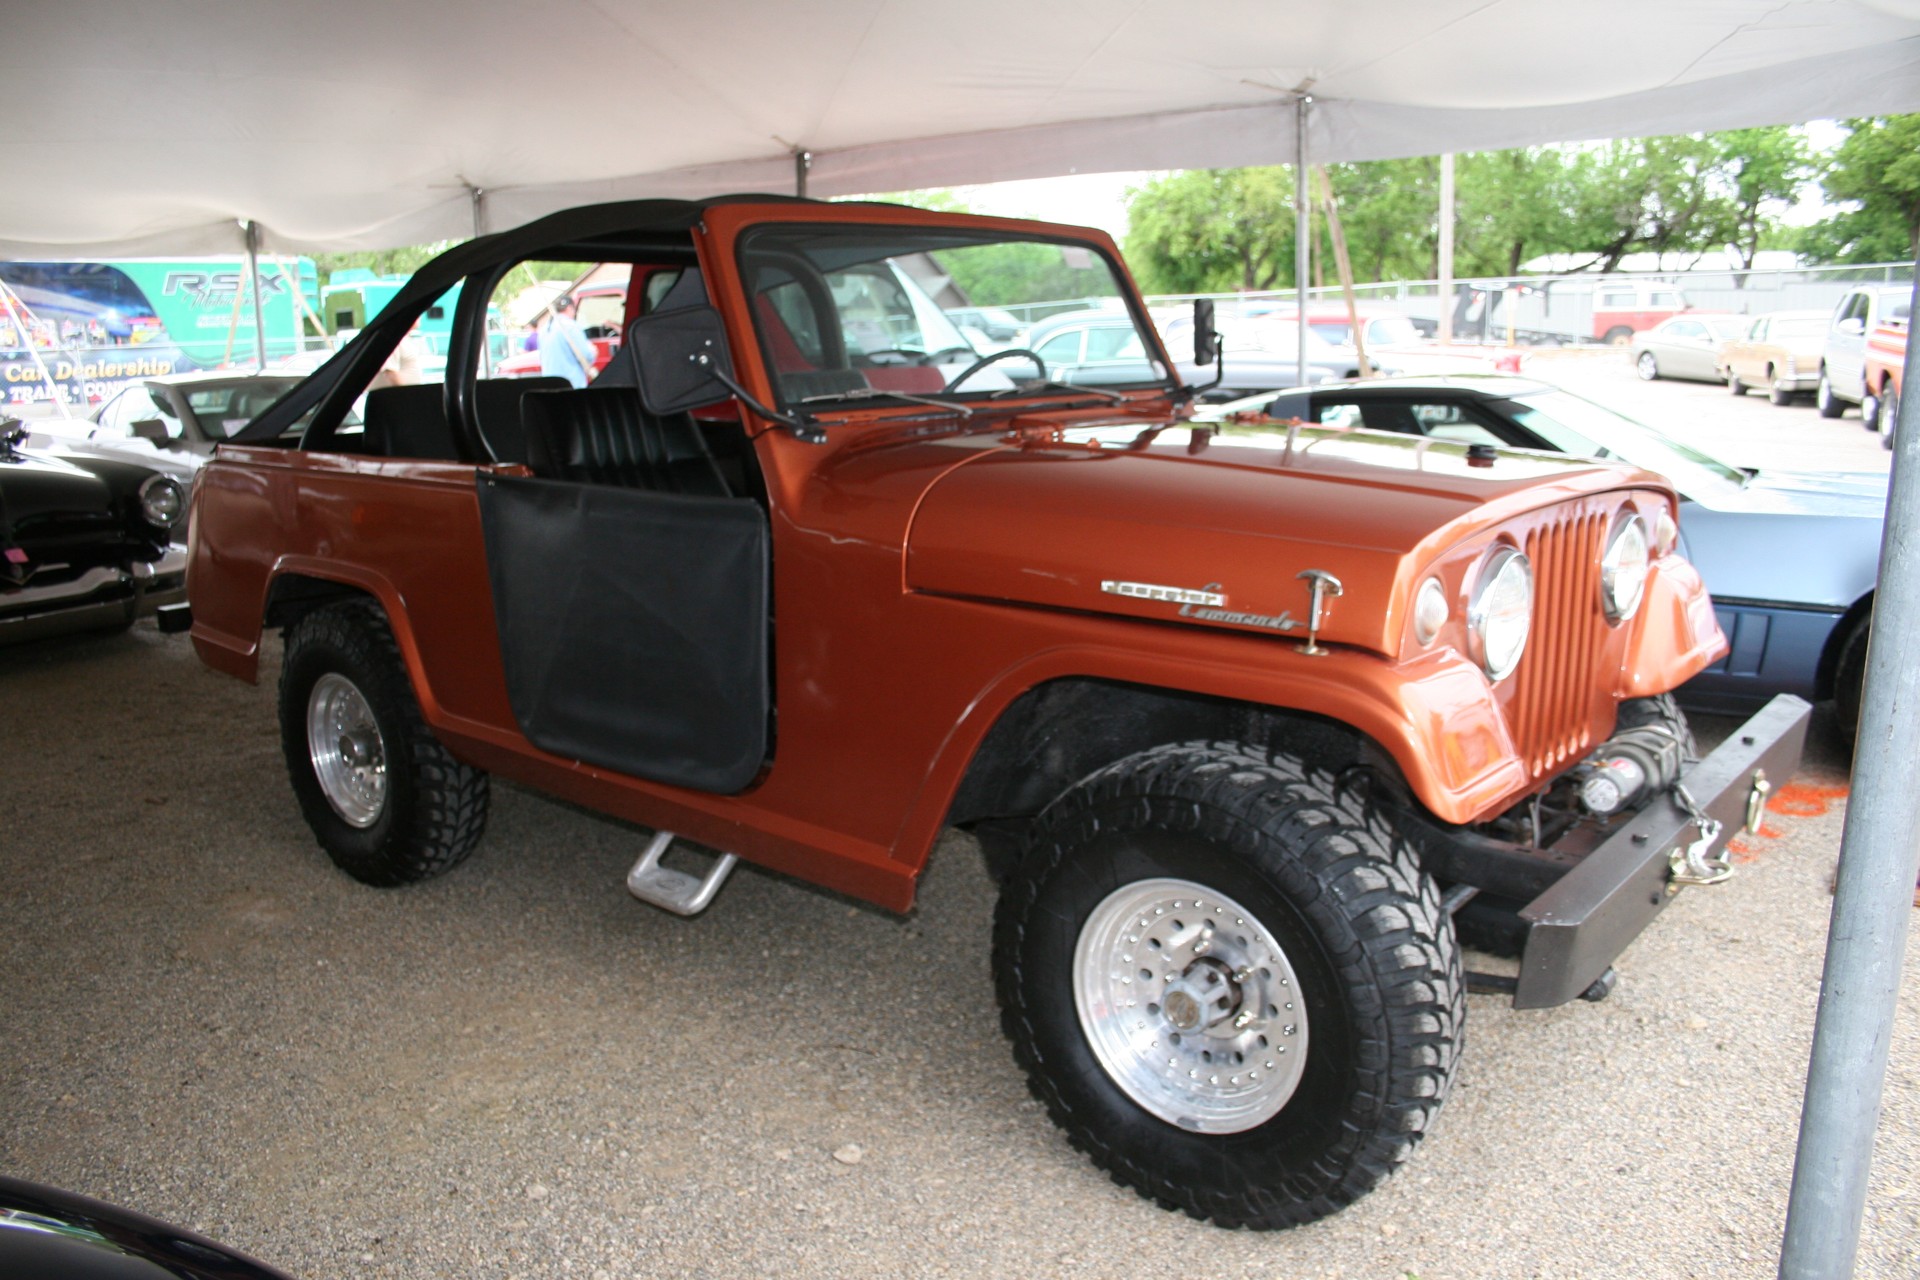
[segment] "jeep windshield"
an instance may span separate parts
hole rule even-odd
[[[778,226],[761,227],[742,239],[741,260],[762,352],[784,407],[814,410],[871,401],[979,401],[1084,388],[1101,392],[1168,385],[1170,373],[1141,329],[1115,266],[1091,245],[945,228]],[[1084,325],[1063,330],[1053,318],[1077,313],[1098,315],[1098,350]],[[1030,336],[1041,321],[1057,336],[1030,350]]]

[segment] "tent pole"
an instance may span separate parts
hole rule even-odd
[[[485,190],[469,184],[473,238],[477,239],[484,234],[485,212]],[[493,376],[491,361],[491,335],[487,326],[488,311],[483,307],[480,319],[481,333],[481,377],[485,379]]]
[[[247,267],[255,319],[256,371],[264,371],[267,359],[264,312],[262,303],[258,259],[258,235],[257,224],[249,219],[244,222]]]
[[[1438,269],[1439,317],[1438,340],[1443,345],[1452,343],[1452,297],[1454,290],[1455,169],[1453,153],[1444,153],[1440,158],[1440,187]]]
[[[806,199],[809,173],[813,157],[812,151],[797,148],[793,154],[795,170],[795,182],[796,196]]]
[[[1295,271],[1298,328],[1296,377],[1299,385],[1307,384],[1308,320],[1308,278],[1310,262],[1310,215],[1307,137],[1308,112],[1312,101],[1311,94],[1302,93],[1296,98],[1295,235],[1296,240]]]
[[[39,372],[53,404],[57,407],[62,419],[71,419],[73,415],[65,397],[35,343],[31,326],[32,314],[4,282],[0,280],[0,303],[4,303],[22,343]]]
[[[1908,905],[1920,866],[1920,795],[1907,776],[1920,752],[1920,656],[1909,652],[1920,621],[1920,397],[1912,394],[1920,344],[1908,344],[1891,482],[1854,763],[1779,1272],[1781,1280],[1821,1280],[1853,1274],[1911,909]]]

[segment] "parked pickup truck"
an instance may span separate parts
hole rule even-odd
[[[1901,396],[1902,380],[1911,320],[1902,308],[1895,308],[1893,316],[1876,327],[1867,336],[1864,358],[1864,382],[1869,401],[1877,407],[1871,425],[1878,431],[1883,445],[1890,450],[1893,446]]]
[[[1616,958],[1680,891],[1730,875],[1725,845],[1797,764],[1807,705],[1782,696],[1702,759],[1668,693],[1727,649],[1697,572],[1676,553],[1675,491],[1653,473],[1470,444],[1316,427],[1201,425],[1110,238],[1096,231],[869,204],[741,197],[584,207],[460,245],[427,266],[363,333],[201,470],[191,525],[191,640],[211,667],[253,681],[266,629],[285,633],[278,712],[293,791],[320,844],[347,874],[379,886],[445,873],[477,847],[494,774],[655,830],[626,881],[642,900],[688,915],[709,905],[739,858],[902,912],[942,828],[972,830],[1002,883],[992,953],[1004,1028],[1035,1092],[1076,1147],[1140,1194],[1226,1226],[1284,1227],[1330,1214],[1379,1183],[1427,1132],[1454,1076],[1469,988],[1533,1009],[1607,994]],[[585,390],[480,378],[481,302],[509,266],[525,261],[620,261],[632,268],[621,356]],[[992,264],[1014,261],[1133,325],[1132,351],[1061,384],[1033,350],[975,350],[918,282],[986,282],[949,305],[1006,306]],[[445,386],[366,389],[417,310],[461,283]],[[1463,974],[1454,913],[1520,955],[1516,974]],[[1194,311],[1198,363],[1214,355],[1210,303]],[[311,412],[296,448],[279,433]],[[751,1001],[715,1014],[751,1023]],[[341,429],[364,392],[363,428]]]

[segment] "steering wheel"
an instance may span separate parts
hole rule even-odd
[[[1048,376],[1043,359],[1033,351],[1025,348],[1008,348],[980,358],[949,380],[942,388],[943,393],[954,391],[970,377],[996,362],[1012,357],[1021,357],[1030,360],[1036,367],[1040,380],[1044,382]]]

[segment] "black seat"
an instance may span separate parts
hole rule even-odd
[[[529,464],[536,475],[548,478],[698,496],[734,496],[714,458],[699,426],[685,413],[657,417],[644,412],[635,389],[612,387],[530,393],[521,400]]]
[[[481,433],[501,463],[527,463],[528,451],[521,403],[526,394],[570,389],[565,378],[553,376],[526,378],[488,378],[474,383],[474,411]]]
[[[444,389],[440,382],[378,388],[367,393],[365,402],[363,444],[366,453],[397,458],[454,459],[458,457],[452,431],[445,416]]]

